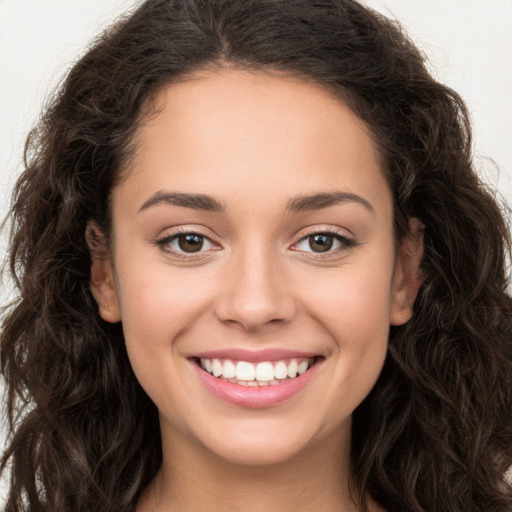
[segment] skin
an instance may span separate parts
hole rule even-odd
[[[92,258],[92,287],[102,318],[109,322],[122,321],[128,353],[137,378],[160,411],[164,465],[139,502],[138,512],[177,510],[357,511],[349,495],[349,455],[352,411],[364,400],[378,377],[386,355],[389,326],[403,324],[410,318],[420,279],[421,236],[419,222],[411,219],[412,236],[397,244],[393,232],[392,196],[366,125],[342,103],[317,86],[284,76],[225,69],[199,71],[190,79],[166,87],[157,98],[158,113],[142,123],[137,136],[138,153],[112,193],[113,246]],[[202,351],[234,348],[250,349],[285,348],[317,354],[322,360],[306,388],[285,402],[271,407],[245,409],[213,396],[199,380],[189,357]],[[209,211],[157,201],[148,206],[148,200],[161,192],[211,195],[225,210]],[[290,212],[290,202],[299,196],[337,192],[351,195],[352,199]],[[167,240],[179,230],[204,236],[203,249],[196,253],[179,253],[178,242]],[[315,253],[308,235],[333,232],[333,250]],[[380,509],[370,501],[371,511]]]

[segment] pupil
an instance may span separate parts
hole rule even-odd
[[[203,237],[199,235],[191,234],[184,235],[180,235],[178,238],[178,244],[181,250],[185,252],[197,252],[201,250],[203,246]]]
[[[333,236],[325,234],[316,234],[309,237],[309,241],[310,247],[314,252],[324,252],[328,251],[332,248],[333,244]]]

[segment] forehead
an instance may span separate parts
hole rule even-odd
[[[242,200],[257,196],[266,196],[268,201],[286,201],[289,195],[357,187],[357,192],[371,196],[390,195],[381,169],[380,158],[367,126],[339,99],[319,85],[290,77],[238,70],[203,70],[166,87],[154,99],[155,113],[142,122],[136,137],[136,155],[120,187],[137,189],[136,196],[149,195],[159,190],[202,193],[216,196],[228,204],[231,197]]]

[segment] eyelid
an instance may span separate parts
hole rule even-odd
[[[166,233],[166,234],[158,237],[153,243],[168,255],[172,255],[173,257],[191,260],[204,257],[211,252],[221,249],[220,244],[213,240],[211,236],[207,235],[199,228],[190,226],[179,226],[178,228]],[[206,250],[200,250],[196,252],[187,253],[187,252],[170,248],[169,244],[176,240],[183,235],[193,235],[200,236],[212,246]]]
[[[302,253],[303,256],[307,258],[318,259],[327,258],[339,255],[360,244],[354,237],[353,235],[349,234],[344,230],[330,226],[313,226],[308,228],[300,234],[300,238],[291,245],[290,249]],[[294,248],[311,236],[319,235],[322,234],[326,234],[332,236],[338,240],[342,245],[341,247],[323,252],[305,251]]]
[[[329,226],[311,226],[299,232],[300,237],[288,248],[294,251],[302,253],[305,258],[314,259],[325,259],[345,253],[355,246],[360,245],[353,235],[340,228]],[[204,233],[206,228],[199,226],[181,226],[172,229],[164,235],[158,237],[154,242],[162,251],[173,257],[185,259],[189,261],[206,257],[212,252],[222,249],[222,246],[210,235]],[[318,234],[326,234],[334,237],[341,243],[340,247],[322,252],[308,251],[297,249],[298,245],[309,237]],[[180,236],[190,234],[199,236],[212,245],[204,251],[202,247],[198,252],[189,252],[177,250],[170,248],[169,244],[174,241]]]

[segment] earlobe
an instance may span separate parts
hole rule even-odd
[[[115,283],[114,274],[109,253],[104,235],[98,225],[92,221],[88,221],[86,229],[86,239],[90,254],[91,262],[91,274],[90,289],[98,305],[98,310],[102,319],[110,323],[115,323],[121,320],[120,308]]]
[[[396,260],[395,269],[392,286],[392,294],[390,306],[390,324],[395,326],[402,325],[409,321],[413,314],[413,307],[422,279],[420,265],[423,254],[423,231],[424,227],[420,220],[412,217],[409,221],[410,234],[401,241]]]

